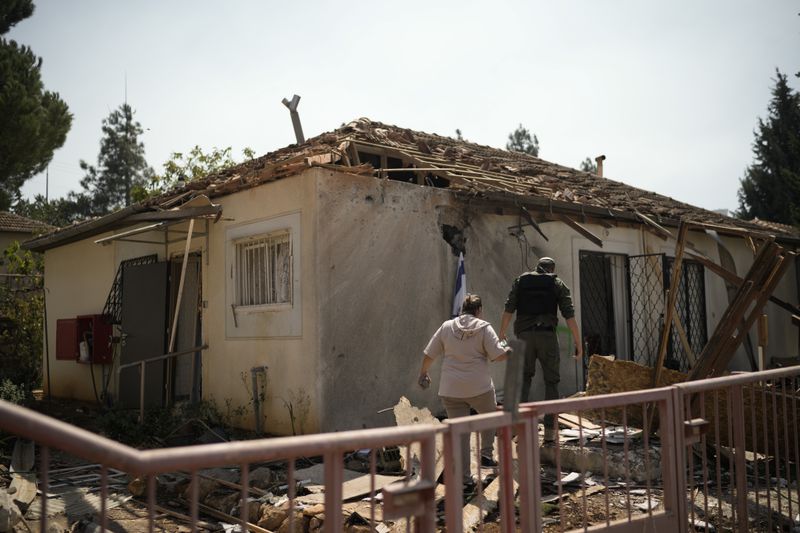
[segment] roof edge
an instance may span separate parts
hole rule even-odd
[[[117,223],[131,215],[152,209],[144,205],[135,204],[96,219],[59,230],[55,232],[22,243],[21,248],[36,252],[41,252],[90,237],[109,230]]]

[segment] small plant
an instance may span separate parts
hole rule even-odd
[[[297,428],[301,434],[305,434],[305,427],[310,409],[310,397],[303,388],[299,388],[295,391],[289,389],[289,400],[282,399],[284,405],[288,411],[290,419],[293,435],[297,435]]]
[[[7,378],[0,381],[0,399],[18,405],[23,403],[27,396],[25,388],[21,385],[16,384]]]

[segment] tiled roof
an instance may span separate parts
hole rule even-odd
[[[762,227],[770,231],[775,232],[797,235],[800,235],[800,229],[797,228],[790,225],[764,220],[757,218],[753,218],[750,222]]]
[[[556,164],[522,153],[508,151],[432,134],[414,131],[361,118],[330,132],[314,137],[299,145],[291,145],[212,175],[183,185],[125,209],[131,213],[171,209],[201,194],[215,198],[297,174],[310,167],[317,166],[353,174],[393,178],[402,174],[418,176],[417,183],[445,187],[457,193],[511,204],[535,204],[540,209],[558,210],[665,225],[676,225],[682,219],[737,227],[759,232],[768,231],[789,238],[797,238],[797,231],[789,227],[766,227],[762,224],[733,218],[610,179]],[[119,224],[126,213],[117,212],[102,218],[84,222],[58,231],[43,245],[43,239],[32,242],[32,250],[60,242],[59,234],[68,231],[72,240],[86,228],[96,235],[103,227],[103,219]],[[404,168],[380,168],[359,159],[358,154],[363,152],[382,153]]]
[[[0,211],[0,231],[5,232],[35,233],[44,232],[55,229],[54,227],[39,221],[20,216],[10,212]]]
[[[200,191],[212,198],[300,172],[309,165],[336,166],[338,170],[361,174],[382,175],[376,168],[356,165],[349,143],[355,143],[359,148],[388,149],[389,155],[402,157],[428,173],[446,179],[451,190],[480,195],[499,195],[525,199],[536,198],[574,205],[577,210],[583,206],[607,211],[609,215],[637,212],[662,223],[677,223],[682,217],[702,222],[733,225],[764,232],[765,226],[730,217],[617,181],[553,163],[526,154],[489,147],[447,137],[419,132],[362,118],[333,131],[310,139],[301,145],[292,145],[202,180],[189,183],[179,191],[171,191],[148,201],[150,205],[172,204]],[[775,227],[771,231],[794,233]],[[392,176],[391,169],[384,176]]]

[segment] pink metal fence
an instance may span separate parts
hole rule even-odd
[[[240,468],[238,516],[240,530],[265,531],[254,524],[249,502],[255,491],[249,478],[250,465],[276,461],[285,464],[288,530],[303,531],[295,470],[296,461],[305,457],[321,457],[324,462],[324,531],[344,531],[344,456],[354,450],[369,449],[369,527],[373,530],[390,518],[400,530],[433,531],[444,525],[451,532],[491,527],[501,531],[553,531],[603,529],[640,531],[737,530],[784,530],[794,528],[800,509],[798,489],[800,470],[796,393],[800,368],[737,375],[642,391],[523,404],[516,415],[500,412],[449,420],[443,425],[420,425],[139,451],[20,407],[0,402],[0,430],[38,442],[38,479],[41,504],[41,531],[47,530],[51,449],[100,465],[100,508],[94,519],[101,528],[106,528],[110,472],[124,472],[146,481],[144,504],[151,532],[158,512],[156,475],[184,471],[191,481],[185,508],[194,531],[207,510],[197,496],[203,469],[232,465]],[[470,435],[480,451],[480,431],[496,429],[498,468],[482,468],[479,452],[475,453],[478,481],[466,507],[461,460],[462,435]],[[398,445],[404,452],[405,475],[381,491],[377,486],[376,449]],[[552,416],[555,441],[546,444],[543,419]],[[437,475],[444,470],[444,485],[437,488]],[[496,501],[497,511],[485,502]],[[445,514],[437,516],[443,501]]]

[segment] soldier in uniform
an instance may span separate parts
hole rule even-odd
[[[583,350],[569,288],[555,273],[555,261],[548,257],[542,257],[538,262],[536,271],[524,273],[514,281],[506,302],[499,333],[499,339],[506,340],[506,332],[515,312],[514,334],[525,342],[525,354],[521,402],[527,402],[537,358],[542,368],[545,385],[545,399],[550,400],[559,398],[558,385],[560,378],[559,346],[556,329],[558,323],[557,310],[561,312],[572,334],[576,347],[575,359],[582,358]],[[546,415],[545,420],[545,441],[552,441],[555,437],[554,419],[552,415]]]

